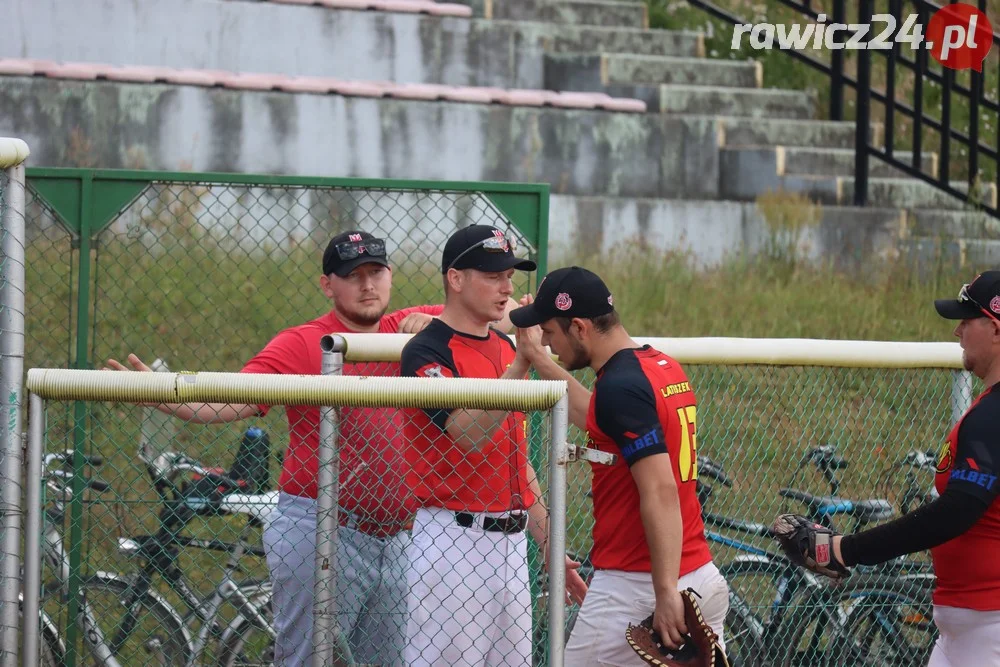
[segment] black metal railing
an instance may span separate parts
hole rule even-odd
[[[983,71],[965,70],[959,76],[968,79],[968,85],[956,80],[956,71],[936,64],[923,43],[918,49],[904,48],[892,37],[891,49],[829,50],[829,61],[792,48],[781,52],[830,77],[829,119],[845,120],[845,89],[855,90],[855,171],[854,204],[867,205],[869,182],[869,158],[873,156],[911,175],[1000,218],[996,193],[1000,191],[1000,98],[987,95],[987,74],[1000,74],[1000,68],[983,67]],[[851,23],[847,7],[857,7],[857,24],[870,25],[876,4],[881,14],[892,14],[899,29],[908,15],[916,14],[922,34],[926,34],[928,21],[942,7],[927,0],[772,0],[815,22],[826,13],[826,25]],[[706,0],[688,0],[689,4],[733,25],[750,23]],[[877,146],[871,131],[873,121],[883,123],[883,142]],[[831,42],[842,44],[855,35],[854,29],[842,29]],[[937,168],[929,171],[923,168],[929,152],[937,151]],[[993,33],[992,63],[1000,47],[1000,35]],[[856,54],[855,74],[850,75],[846,55]],[[897,152],[908,147],[912,154],[909,160],[900,159]],[[994,186],[993,196],[984,199],[981,188]],[[975,6],[985,15],[987,0],[976,0]],[[881,119],[873,109],[873,102],[883,106]],[[869,42],[875,31],[870,30],[860,41]],[[959,120],[953,112],[959,108],[967,110]],[[872,73],[877,71],[880,86],[873,84]],[[1000,96],[1000,77],[996,77],[997,91]],[[969,125],[963,128],[965,116]]]

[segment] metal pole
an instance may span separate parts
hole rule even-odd
[[[858,51],[857,67],[855,149],[854,188],[853,205],[861,207],[866,206],[868,195],[870,127],[870,78],[871,60],[870,51],[863,49]],[[872,0],[859,0],[858,23],[864,25],[870,25],[872,16]]]
[[[951,423],[953,424],[958,422],[971,405],[973,396],[973,384],[974,378],[970,371],[961,371],[953,370],[951,373],[952,377],[951,390]]]
[[[336,594],[337,582],[337,557],[339,518],[339,447],[340,413],[337,407],[323,406],[320,410],[320,424],[319,428],[316,554],[313,617],[313,667],[329,667],[333,665],[347,665],[352,661],[344,634],[339,626]],[[321,339],[322,359],[322,374],[340,376],[343,368],[343,355],[347,342],[339,335],[326,335]]]
[[[565,631],[566,520],[567,468],[569,462],[568,431],[568,394],[564,394],[552,410],[552,441],[549,468],[549,573],[549,623],[549,667],[564,667]]]
[[[0,525],[0,648],[4,667],[17,665],[19,636],[18,596],[19,592],[21,523],[23,508],[21,504],[22,446],[22,422],[21,405],[24,351],[25,271],[25,172],[23,164],[7,169],[6,202],[0,227],[2,240],[3,274],[0,278],[0,367],[0,402],[4,408],[0,414]]]
[[[39,632],[41,561],[42,501],[41,485],[44,431],[44,404],[42,398],[32,393],[29,398],[28,444],[27,449],[25,543],[23,602],[23,667],[37,667],[39,663]],[[12,607],[17,610],[17,604]]]

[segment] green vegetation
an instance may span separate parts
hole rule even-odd
[[[712,17],[706,12],[682,0],[647,0],[651,26],[656,28],[699,30],[706,34],[706,53],[709,57],[736,60],[752,59],[763,63],[764,87],[787,88],[813,91],[817,98],[817,118],[828,118],[831,79],[826,74],[777,49],[766,51],[752,49],[745,38],[741,49],[735,51],[731,49],[732,25]],[[709,0],[713,4],[748,23],[768,22],[787,25],[808,23],[805,17],[777,0]],[[1000,65],[1000,50],[993,48],[983,64],[986,97],[994,102],[1000,99],[998,72]],[[981,120],[980,143],[996,149],[1000,119],[996,112],[980,108]],[[923,98],[924,111],[936,119],[941,117],[942,87],[925,79]],[[914,80],[908,69],[900,66],[895,83],[897,101],[912,106],[914,99]],[[968,152],[953,141],[951,147],[950,179],[963,180],[968,176]],[[954,129],[968,133],[971,108],[963,98],[954,95],[951,107],[951,118]],[[894,132],[896,150],[908,150],[912,146],[913,124],[897,111]],[[876,54],[872,60],[872,84],[884,94],[887,75],[886,58]],[[996,161],[980,156],[980,181],[987,183],[995,182],[997,171]],[[925,126],[923,132],[923,151],[940,152],[940,133]],[[854,120],[855,92],[848,87],[845,91],[845,120]],[[826,13],[831,23],[833,0],[814,0],[811,5],[817,13]],[[804,54],[829,65],[831,51],[824,49],[807,49]],[[856,51],[845,51],[845,66],[849,76],[856,76]],[[1000,16],[1000,0],[988,0],[987,12],[996,27],[996,17]],[[885,118],[884,105],[873,101],[871,111],[872,122],[879,122]],[[970,83],[970,71],[956,72],[955,83],[967,87]],[[875,0],[874,13],[889,13],[889,0]],[[857,22],[857,3],[847,2],[848,22]],[[905,43],[900,52],[910,58],[915,54]],[[931,58],[932,71],[941,72],[940,66]],[[912,10],[912,4],[903,3],[904,14]]]

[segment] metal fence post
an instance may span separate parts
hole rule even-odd
[[[328,667],[332,665],[346,665],[353,662],[338,620],[338,602],[336,598],[338,571],[337,559],[339,520],[339,457],[340,411],[338,407],[324,406],[320,408],[319,447],[318,451],[316,557],[313,616],[313,667]],[[336,335],[326,335],[321,339],[323,375],[342,375],[343,357],[346,346],[344,339]]]
[[[973,383],[974,379],[971,371],[965,371],[953,370],[951,373],[952,378],[951,389],[951,423],[953,424],[958,422],[971,405],[973,397]]]
[[[24,646],[23,655],[23,667],[37,667],[39,663],[39,646],[41,558],[42,503],[41,492],[42,460],[44,448],[44,404],[41,397],[33,394],[29,396],[29,414],[27,450],[25,544],[23,605],[24,624],[23,629]],[[17,610],[17,604],[12,607]]]
[[[829,105],[829,112],[830,120],[838,121],[843,119],[844,77],[844,49],[831,50],[831,93]],[[844,0],[834,0],[832,15],[832,23],[845,24],[846,18]],[[842,39],[836,41],[843,43]]]
[[[568,394],[564,394],[552,410],[552,448],[550,453],[549,478],[549,565],[548,569],[549,581],[548,613],[549,643],[549,667],[564,667],[565,635],[565,595],[567,519],[567,467],[569,462],[568,447]]]
[[[0,193],[0,322],[0,402],[3,408],[0,418],[0,520],[0,622],[0,654],[4,667],[17,665],[19,636],[18,596],[20,591],[22,492],[22,390],[25,344],[25,171],[23,163],[10,164],[27,156],[27,146],[19,140],[4,140],[10,142],[16,156],[0,155],[8,164],[5,170],[5,186]]]
[[[871,58],[869,49],[858,50],[857,79],[854,187],[854,206],[867,206],[869,165],[870,121],[870,92]],[[866,26],[871,23],[872,13],[872,0],[859,0],[858,23]]]

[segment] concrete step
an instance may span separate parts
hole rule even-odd
[[[721,151],[719,157],[720,197],[741,200],[751,200],[768,191],[784,191],[804,194],[814,201],[830,205],[848,205],[853,202],[855,178],[848,176],[786,174],[779,171],[774,154],[763,151],[746,150],[742,151]],[[874,207],[922,209],[964,210],[968,203],[925,182],[912,178],[877,178],[869,178],[868,191],[868,205]],[[983,202],[995,206],[997,195],[995,186],[990,185],[983,194]],[[966,190],[965,183],[952,183],[957,189]]]
[[[622,54],[565,53],[561,54],[546,54],[545,73],[546,88],[554,90],[597,90],[601,86],[612,84],[685,84],[701,86],[717,86],[737,88],[755,88],[760,86],[762,70],[759,63],[726,61],[700,58]]]
[[[932,275],[943,266],[981,270],[994,268],[1000,264],[1000,240],[992,239],[946,239],[934,237],[910,237],[899,242],[899,250],[906,263],[919,271]]]
[[[956,239],[964,238],[1000,240],[1000,220],[980,211],[964,211],[921,209],[915,209],[909,212],[907,223],[908,234],[913,237]]]
[[[735,88],[760,88],[762,84],[763,70],[761,63],[754,61],[734,61],[635,54],[602,54],[600,63],[601,79],[606,84],[622,83],[661,84],[673,84]]]
[[[643,2],[618,0],[485,0],[483,8],[484,18],[491,19],[546,22],[560,24],[649,29],[647,5]]]
[[[514,35],[514,49],[527,49],[550,53],[622,53],[682,57],[705,57],[704,37],[700,32],[665,30],[649,30],[634,28],[568,25],[535,22],[493,21],[487,23]]]
[[[731,117],[720,119],[725,134],[723,144],[730,147],[776,145],[833,148],[853,148],[855,141],[855,123],[847,121],[796,120]],[[880,123],[871,123],[872,140],[881,145],[885,127]]]
[[[756,170],[772,170],[779,175],[849,176],[854,174],[855,150],[839,148],[818,148],[790,146],[733,147],[725,146],[720,149],[729,155],[724,159],[738,162]],[[907,178],[907,174],[878,159],[870,159],[869,168],[871,177],[884,177]],[[937,170],[936,154],[923,154],[923,167],[926,173],[936,176]],[[900,152],[895,154],[901,159],[908,160],[912,159],[909,153]]]
[[[851,149],[838,149],[798,147],[782,147],[784,152],[784,168],[786,174],[800,174],[850,176],[854,174],[855,166],[855,151]],[[869,173],[871,177],[885,177],[908,178],[906,173],[876,158],[869,158]],[[921,168],[923,172],[936,177],[938,165],[936,153],[922,153],[921,158]],[[913,153],[900,151],[894,153],[896,158],[908,163],[912,163]]]
[[[714,115],[774,119],[805,119],[813,117],[815,110],[815,96],[804,91],[769,89],[752,89],[664,84],[659,87],[660,102],[659,108],[662,112],[678,114]]]

